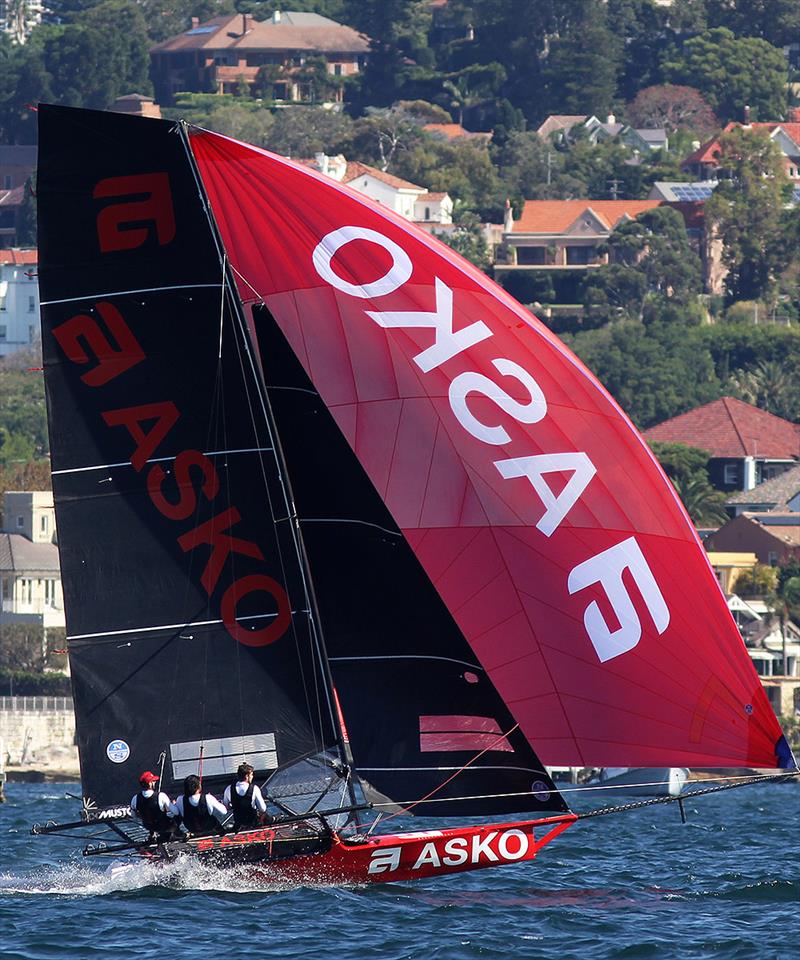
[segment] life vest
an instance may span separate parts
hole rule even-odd
[[[154,791],[149,797],[145,797],[142,791],[136,797],[136,811],[145,827],[153,833],[162,833],[170,831],[173,826],[173,820],[159,806],[159,794]]]
[[[219,831],[219,824],[216,818],[208,812],[207,793],[201,793],[198,805],[194,806],[190,801],[189,797],[184,796],[183,803],[183,823],[189,833],[194,834],[199,834]]]
[[[237,780],[231,784],[230,791],[231,807],[233,814],[234,826],[236,830],[254,827],[258,824],[258,813],[252,806],[254,783],[250,783],[244,795],[240,796],[236,789]]]

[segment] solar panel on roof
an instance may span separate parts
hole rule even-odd
[[[711,185],[687,184],[673,186],[672,190],[677,200],[682,201],[703,201],[708,199],[713,192],[714,187]]]
[[[800,187],[793,187],[792,196],[792,201],[795,203],[800,203]]]
[[[216,30],[216,26],[199,26],[186,31],[186,35],[188,36],[211,33]]]

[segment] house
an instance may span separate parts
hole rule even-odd
[[[726,500],[726,505],[730,514],[735,517],[742,513],[776,513],[783,514],[800,513],[800,465],[797,465],[776,476],[757,485],[750,490],[735,493]]]
[[[644,153],[651,150],[668,150],[668,138],[666,130],[661,128],[635,128],[618,122],[612,113],[603,121],[592,115],[552,115],[546,118],[536,132],[541,139],[546,140],[568,138],[571,131],[577,127],[586,131],[590,142],[597,143],[619,139],[634,150]]]
[[[135,93],[131,93],[117,98],[109,109],[113,112],[123,113],[136,116],[155,118],[161,118],[162,114],[159,104],[155,102],[154,98]]]
[[[745,108],[745,123],[730,122],[725,127],[723,133],[739,128],[765,131],[768,135],[780,148],[786,173],[790,180],[800,185],[800,109],[791,109],[789,121],[749,122],[749,108]],[[700,180],[716,181],[721,167],[721,156],[720,135],[702,144],[696,142],[696,146],[692,153],[682,162],[681,169]]]
[[[736,581],[741,573],[752,569],[758,562],[754,552],[729,552],[716,551],[708,551],[708,559],[724,593],[728,596],[732,595]]]
[[[309,59],[322,58],[330,76],[343,78],[357,74],[363,68],[369,49],[369,39],[352,28],[315,13],[276,11],[268,21],[258,21],[248,14],[222,15],[202,23],[194,17],[190,29],[155,46],[150,50],[152,74],[158,100],[166,104],[172,103],[177,91],[235,93],[242,82],[252,87],[261,68],[274,68],[272,96],[275,100],[312,102],[319,99],[315,91],[313,77],[305,76],[303,70]],[[341,102],[342,91],[340,86],[330,98]]]
[[[32,345],[38,337],[40,327],[39,310],[39,294],[36,272],[38,254],[37,250],[0,249],[0,358]]]
[[[708,469],[711,483],[719,489],[731,491],[740,490],[749,491],[762,481],[776,477],[797,463],[800,458],[800,426],[783,419],[733,397],[723,397],[650,428],[643,433],[647,441],[680,443],[709,451],[711,455]]]
[[[782,564],[793,558],[800,559],[800,515],[795,515],[793,523],[770,523],[769,515],[744,513],[730,520],[706,538],[704,544],[709,553],[754,553],[759,563],[773,566]]]
[[[0,145],[0,197],[3,192],[24,186],[36,169],[37,159],[37,147],[33,145]]]
[[[55,543],[55,517],[52,492],[35,491],[31,492],[6,492],[4,499],[4,528],[0,535],[0,624],[18,622],[38,624],[47,629],[64,628],[65,624],[58,549]]]
[[[526,200],[521,217],[515,222],[508,206],[503,238],[509,250],[510,262],[496,265],[495,274],[519,271],[582,272],[608,263],[608,256],[599,252],[598,248],[622,220],[632,220],[641,213],[659,206],[661,201],[647,200]]]
[[[354,189],[431,233],[446,233],[452,230],[452,200],[446,192],[432,192],[425,188],[363,163],[352,161],[348,162],[340,155],[332,157],[320,152],[311,160],[300,161],[307,165]]]

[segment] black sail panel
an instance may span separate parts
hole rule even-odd
[[[464,638],[268,310],[258,306],[252,309],[261,362],[309,559],[331,667],[355,762],[362,780],[380,794],[404,804],[426,798],[413,812],[433,816],[477,815],[538,810],[565,810],[565,803]]]
[[[38,188],[43,348],[57,522],[84,796],[101,805],[117,804],[133,794],[139,773],[164,761],[163,788],[174,794],[182,777],[195,772],[214,782],[228,781],[241,759],[249,759],[262,778],[305,757],[318,758],[322,779],[336,779],[326,761],[339,755],[340,732],[308,601],[304,571],[295,540],[248,337],[244,332],[180,131],[169,122],[41,106]]]

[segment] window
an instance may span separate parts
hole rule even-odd
[[[29,325],[28,330],[28,342],[33,344],[35,337],[35,328],[33,325]]]
[[[32,604],[32,589],[33,583],[32,579],[22,578],[18,581],[20,586],[19,593],[19,601],[24,604]]]
[[[731,464],[725,464],[724,469],[724,475],[723,480],[725,485],[735,485],[739,483],[739,465],[735,463]]]
[[[4,177],[4,189],[8,190],[12,188],[12,179],[11,175],[6,174]]]
[[[43,534],[47,534],[49,525],[49,517],[46,515],[42,515],[40,519],[40,532]]]
[[[35,310],[35,296],[28,296],[28,312],[32,314]]]
[[[342,65],[340,64],[335,64],[334,67],[333,71],[334,75],[339,76],[343,75],[342,74]]]
[[[55,607],[55,591],[56,581],[53,579],[44,579],[44,598],[46,606]]]
[[[430,207],[425,207],[424,217],[425,221],[429,221],[431,219],[430,212]]]
[[[6,296],[0,296],[0,311],[6,311]]]
[[[0,325],[0,341],[3,341],[7,339],[7,325]]]
[[[545,264],[546,247],[523,247],[521,246],[517,248],[517,263],[520,265],[541,265]]]
[[[18,515],[16,518],[16,524],[17,528],[24,528],[25,524],[24,516]]]
[[[778,562],[778,555],[776,551],[768,551],[768,565],[772,566],[776,566]]]
[[[566,246],[566,262],[570,265],[585,265],[596,261],[596,248],[593,246]]]

